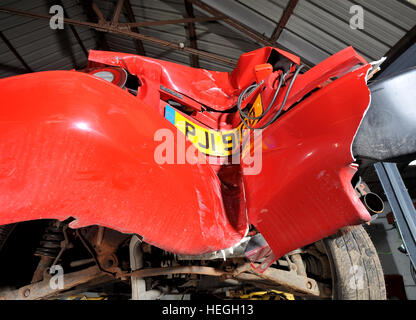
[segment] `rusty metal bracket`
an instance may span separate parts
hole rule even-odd
[[[269,268],[262,273],[256,272],[254,268],[249,263],[241,266],[233,271],[229,272],[211,267],[201,266],[180,266],[160,268],[154,268],[142,269],[128,273],[119,274],[118,277],[123,277],[132,276],[140,278],[151,277],[163,275],[180,274],[194,274],[219,277],[225,280],[228,279],[235,279],[240,281],[255,282],[267,282],[271,283],[271,286],[284,286],[288,291],[302,295],[320,296],[322,297],[326,295],[325,285],[319,283],[314,279],[299,275],[295,272],[287,271],[273,268]]]
[[[55,289],[50,285],[51,277],[48,277],[42,281],[25,286],[15,290],[9,290],[0,292],[0,300],[33,300],[49,298],[59,293],[90,281],[105,277],[112,279],[108,274],[103,273],[95,266],[84,270],[67,274],[64,275],[64,283],[62,288],[57,288]]]
[[[93,4],[93,8],[99,18],[99,22],[97,23],[76,20],[72,19],[64,18],[64,23],[70,25],[86,27],[94,29],[98,31],[105,32],[127,36],[136,39],[149,42],[180,51],[201,56],[207,59],[214,60],[222,63],[226,65],[235,66],[236,64],[236,60],[217,55],[212,53],[185,46],[181,43],[176,43],[160,39],[127,30],[131,27],[146,24],[144,23],[130,23],[117,25],[113,25],[110,21],[106,21],[103,15],[97,6]],[[34,18],[50,20],[52,16],[47,14],[43,14],[10,8],[0,7],[0,12],[1,12]],[[198,19],[204,19],[204,21],[209,20],[218,19],[218,17],[210,18],[194,18],[178,19],[182,22],[198,21]],[[158,21],[154,22],[147,22],[155,24],[155,23],[162,24],[167,22]],[[177,19],[175,23],[179,23]]]

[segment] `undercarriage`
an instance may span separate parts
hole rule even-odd
[[[267,263],[267,255],[259,255],[257,260],[247,258],[254,242],[261,243],[261,235],[252,229],[239,245],[231,249],[195,256],[173,254],[146,243],[137,235],[124,234],[101,226],[92,226],[74,230],[67,227],[70,220],[62,222],[55,220],[42,220],[3,226],[2,233],[4,245],[1,251],[1,261],[8,261],[1,265],[1,280],[0,299],[24,300],[51,299],[73,299],[81,297],[85,299],[150,300],[171,299],[186,300],[204,297],[227,299],[330,299],[335,297],[333,278],[334,266],[332,260],[328,255],[328,247],[324,240],[291,252],[276,261],[264,271],[260,269],[262,263]]]

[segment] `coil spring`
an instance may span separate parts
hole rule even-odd
[[[62,230],[62,225],[54,221],[47,226],[40,242],[41,247],[37,248],[34,254],[36,256],[45,256],[49,257],[54,258],[58,255],[61,249],[61,242],[65,239]]]

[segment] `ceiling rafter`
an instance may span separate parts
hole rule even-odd
[[[189,17],[187,18],[177,19],[167,20],[147,21],[143,22],[127,23],[122,23],[118,24],[118,26],[123,27],[133,27],[154,26],[158,26],[170,24],[190,23],[203,22],[216,21],[222,19],[219,17]]]
[[[129,0],[125,0],[124,3],[124,7],[127,19],[129,22],[134,23],[136,22],[134,13],[131,4]],[[142,41],[138,39],[134,39],[137,51],[140,55],[145,55],[145,51],[144,46]],[[130,27],[130,31],[137,33],[141,33],[137,27]]]
[[[227,16],[217,9],[199,0],[188,0],[198,7],[216,17],[221,17],[223,22],[227,24],[246,35],[257,42],[266,45],[271,45],[271,41],[258,32],[228,16]]]
[[[113,25],[117,25],[119,20],[120,15],[124,4],[124,0],[118,0],[113,16],[111,23]]]
[[[282,32],[286,26],[294,10],[297,5],[299,0],[290,0],[287,5],[277,26],[272,35],[270,39],[272,42],[276,42],[279,38]]]
[[[96,23],[64,18],[64,24],[87,27],[92,28],[98,31],[107,32],[115,34],[123,35],[144,41],[150,42],[179,51],[182,51],[187,53],[194,54],[222,63],[226,65],[235,66],[236,64],[236,60],[232,59],[208,52],[185,46],[183,43],[176,43],[160,39],[126,30],[117,26],[114,26],[107,23]],[[43,14],[21,10],[8,8],[0,7],[0,12],[4,12],[9,14],[13,14],[33,18],[45,19],[49,20],[52,16],[47,14]]]
[[[29,72],[34,72],[32,68],[27,64],[23,58],[14,47],[3,33],[0,30],[0,37],[9,49],[15,56],[26,69]]]
[[[97,16],[99,20],[99,22],[105,22],[106,20],[102,12],[96,4],[96,3],[92,1],[91,4],[92,2],[92,8],[95,13]]]
[[[71,31],[73,34],[79,45],[84,53],[87,58],[88,56],[88,51],[85,46],[77,31],[75,27],[71,25],[70,27]],[[63,8],[64,16],[64,17],[69,18],[69,17],[65,8],[61,0],[58,0],[57,3]]]
[[[268,38],[261,34],[255,30],[240,22],[231,17],[227,16],[217,9],[205,3],[200,0],[188,0],[196,6],[206,12],[215,16],[223,18],[221,20],[227,25],[236,30],[244,34],[253,40],[263,45],[268,46],[272,46],[283,50],[290,51],[286,48],[272,41]],[[301,59],[303,64],[310,69],[314,65],[308,61],[301,56],[297,53],[296,53]]]
[[[191,48],[198,49],[197,44],[197,38],[195,26],[194,22],[189,22],[186,29],[188,37],[190,44]],[[185,5],[186,13],[188,18],[195,18],[193,8],[193,4],[188,0],[183,0],[185,1]],[[198,55],[192,54],[190,56],[190,60],[191,66],[197,68],[200,66],[199,63],[199,59]]]
[[[92,21],[96,21],[97,20],[97,16],[93,9],[93,2],[90,0],[86,0],[88,1],[80,1],[80,5],[81,5],[86,15],[88,20]],[[109,46],[106,38],[104,33],[99,31],[98,32],[95,28],[94,32],[96,36],[98,47],[99,49],[108,50],[109,50]]]

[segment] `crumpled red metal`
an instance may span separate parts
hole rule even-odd
[[[118,87],[90,75],[72,71],[55,71],[29,74],[0,80],[0,225],[20,221],[51,218],[63,220],[71,216],[77,219],[70,226],[77,227],[98,224],[124,232],[141,234],[148,243],[175,253],[196,254],[220,250],[239,244],[251,224],[261,232],[277,257],[327,236],[344,226],[370,220],[370,216],[355,194],[350,181],[356,169],[352,164],[351,143],[370,101],[370,93],[366,84],[367,74],[371,66],[351,48],[345,49],[298,77],[289,96],[285,114],[274,124],[264,130],[262,147],[263,160],[260,175],[244,176],[240,167],[203,164],[159,165],[154,160],[154,151],[159,143],[153,139],[157,129],[166,128],[179,135],[170,122],[164,119],[160,88],[164,86],[182,94],[197,104],[213,108],[211,119],[199,111],[197,120],[214,129],[228,129],[236,124],[226,114],[214,112],[228,110],[234,106],[241,91],[255,80],[254,66],[266,62],[274,48],[267,47],[243,55],[232,73],[203,70],[131,54],[90,51],[90,67],[105,65],[119,66],[138,76],[142,85],[136,97]],[[298,66],[299,58],[279,49],[277,52]],[[262,92],[263,105],[267,105],[273,92],[269,87]],[[277,107],[283,98],[284,90],[276,103]],[[317,91],[305,98],[313,89]]]

